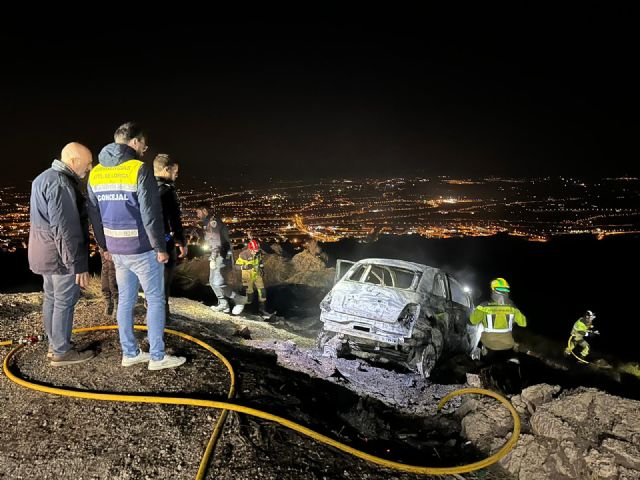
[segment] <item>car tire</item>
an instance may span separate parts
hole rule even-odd
[[[437,361],[437,354],[436,350],[433,345],[429,344],[421,348],[418,352],[417,359],[416,368],[418,372],[422,377],[426,379],[430,377],[432,371]]]
[[[426,379],[429,378],[442,352],[443,346],[443,337],[439,329],[435,328],[431,328],[431,343],[428,344],[417,349],[415,354],[416,368],[415,368],[422,377]]]

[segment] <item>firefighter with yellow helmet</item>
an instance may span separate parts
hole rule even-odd
[[[510,286],[504,278],[497,278],[491,281],[491,301],[478,305],[471,314],[470,321],[472,325],[482,324],[482,331],[480,339],[485,350],[496,351],[512,350],[515,345],[512,333],[514,323],[521,327],[527,327],[526,318],[518,308],[512,302],[509,297],[510,291]]]
[[[509,297],[510,287],[507,281],[503,278],[497,278],[491,281],[491,300],[478,305],[471,314],[470,321],[473,325],[481,325],[482,356],[489,366],[480,370],[486,372],[493,383],[506,393],[518,393],[521,389],[520,361],[513,351],[515,343],[512,333],[514,323],[522,328],[527,326],[526,318],[522,313],[512,302]]]

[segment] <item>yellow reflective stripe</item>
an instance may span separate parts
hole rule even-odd
[[[109,183],[99,184],[93,185],[93,191],[97,193],[111,191],[118,191],[137,192],[137,181],[135,184],[115,183]]]
[[[130,238],[138,236],[138,229],[128,229],[120,230],[112,229],[104,227],[104,235],[114,238]]]
[[[91,186],[94,191],[106,191],[104,190],[95,190],[103,188],[104,185],[132,185],[137,186],[138,174],[139,170],[144,163],[139,160],[129,160],[119,165],[111,167],[106,167],[99,165],[92,169],[90,173],[89,180]],[[135,191],[127,188],[126,191]]]
[[[507,313],[499,311],[494,313],[487,313],[485,316],[485,325],[484,331],[498,333],[502,333],[511,332],[513,327],[513,323],[515,316],[513,313]],[[503,328],[496,328],[495,325],[497,323],[506,323],[506,326]]]

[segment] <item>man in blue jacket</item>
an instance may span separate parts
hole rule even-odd
[[[54,160],[51,167],[38,176],[32,183],[30,203],[30,227],[28,251],[29,264],[32,271],[43,276],[43,320],[49,343],[49,357],[53,366],[59,366],[84,362],[96,356],[93,350],[79,351],[71,342],[74,309],[80,294],[80,289],[88,285],[89,232],[86,200],[81,190],[81,181],[92,169],[92,156],[88,148],[78,143],[70,143],[62,149],[60,160]],[[93,214],[91,218],[96,234],[96,240],[102,248],[106,247],[99,216]]]
[[[115,265],[119,296],[117,319],[123,355],[121,365],[127,367],[140,363],[148,363],[148,370],[156,370],[181,366],[187,359],[166,354],[163,337],[166,318],[164,292],[164,265],[168,260],[160,199],[155,178],[149,168],[140,160],[147,149],[146,136],[141,128],[132,121],[119,126],[114,135],[115,142],[104,147],[99,155],[99,164],[91,171],[88,187],[89,204],[94,208],[99,208],[107,246]],[[148,305],[147,314],[148,337],[150,348],[149,353],[140,351],[134,334],[133,313],[139,285],[143,288]]]

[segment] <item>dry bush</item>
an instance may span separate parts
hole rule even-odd
[[[97,274],[92,274],[90,278],[88,286],[82,290],[82,296],[88,299],[97,299],[102,298],[101,276]]]
[[[292,269],[290,261],[278,254],[263,254],[263,261],[265,265],[264,272],[265,283],[270,286],[285,283],[292,273]]]
[[[319,258],[326,263],[328,259],[328,257],[326,253],[322,251],[322,249],[316,239],[309,240],[305,246],[306,250],[312,255]]]

